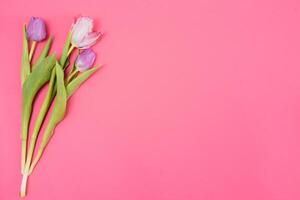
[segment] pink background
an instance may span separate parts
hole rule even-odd
[[[300,194],[300,38],[300,2],[296,0],[190,0],[183,1],[161,0],[95,0],[71,1],[53,0],[45,4],[37,0],[0,0],[0,25],[0,59],[1,63],[0,86],[0,200],[19,200],[18,194],[21,179],[20,172],[20,81],[21,27],[32,15],[42,17],[47,21],[49,30],[55,37],[52,50],[60,54],[64,39],[74,16],[81,13],[94,17],[97,23],[96,28],[105,31],[106,37],[93,48],[98,54],[97,63],[103,63],[104,67],[85,83],[70,101],[68,113],[65,120],[59,125],[44,155],[29,181],[27,200],[79,199],[100,200],[254,200],[300,200]]]

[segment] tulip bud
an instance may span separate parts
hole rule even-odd
[[[93,50],[89,48],[90,49],[86,49],[81,52],[76,59],[75,64],[75,65],[78,70],[78,71],[82,72],[92,67],[96,58],[96,54]]]
[[[31,17],[29,22],[27,26],[27,38],[30,40],[39,42],[45,39],[47,34],[46,31],[46,26],[44,21],[40,18],[35,17]]]
[[[74,24],[73,23],[71,34],[72,32],[71,41],[72,45],[80,49],[86,49],[90,47],[95,44],[98,39],[101,35],[101,33],[99,32],[93,32],[93,21],[91,18],[82,16],[78,18],[77,18]]]

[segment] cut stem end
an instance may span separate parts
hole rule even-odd
[[[21,185],[20,193],[20,197],[22,197],[22,198],[26,196],[26,189],[27,185],[28,173],[26,172],[24,172]]]

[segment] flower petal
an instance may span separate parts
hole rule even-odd
[[[36,41],[41,41],[45,39],[47,34],[46,31],[46,26],[44,21],[40,18],[35,17],[31,17],[27,27],[27,36],[29,40]]]
[[[96,43],[96,42],[102,34],[101,32],[91,32],[93,33],[89,33],[80,43],[79,42],[77,47],[81,49],[85,49],[90,47]]]
[[[75,22],[72,26],[72,35],[71,42],[74,46],[78,47],[78,44],[82,42],[87,35],[92,31],[93,27],[93,21],[92,19],[88,17],[82,17],[84,16],[77,18]]]
[[[92,49],[88,48],[81,51],[77,58],[75,62],[75,65],[80,72],[84,71],[88,69],[93,65],[96,58],[96,54]]]

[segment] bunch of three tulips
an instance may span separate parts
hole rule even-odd
[[[40,18],[32,17],[27,26],[24,26],[23,33],[23,47],[21,72],[22,94],[22,108],[21,131],[22,152],[21,155],[21,172],[23,176],[21,186],[20,196],[23,197],[26,195],[26,188],[28,176],[30,175],[41,157],[45,148],[49,141],[57,124],[64,118],[68,98],[78,89],[80,85],[94,73],[99,67],[93,65],[96,58],[96,53],[90,47],[103,35],[99,32],[93,32],[93,19],[82,16],[77,18],[73,24],[66,40],[60,60],[57,61],[54,54],[47,56],[52,42],[52,37],[49,38],[34,64],[32,60],[37,43],[46,39],[47,33],[45,22]],[[47,92],[45,96],[32,130],[29,146],[28,147],[29,130],[29,126],[33,103],[35,97],[38,92],[46,83],[49,83]],[[39,148],[34,158],[33,157],[37,138],[46,115],[53,101],[53,108],[43,134]],[[69,63],[68,58],[75,49],[79,49],[79,53],[73,65],[70,65],[66,78],[64,71],[67,67]],[[29,41],[31,43],[29,52]]]

